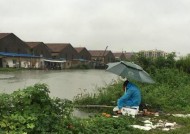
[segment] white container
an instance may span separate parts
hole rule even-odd
[[[135,115],[137,115],[139,110],[138,109],[130,108],[126,108],[124,107],[121,109],[122,115],[126,115],[130,116],[135,117]]]

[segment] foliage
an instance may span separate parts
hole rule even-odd
[[[190,54],[184,57],[181,57],[176,63],[176,67],[180,70],[185,72],[190,73]]]
[[[87,104],[96,105],[114,105],[114,106],[116,105],[116,101],[122,94],[121,89],[122,91],[122,84],[115,84],[117,83],[114,84],[109,86],[109,85],[105,88],[98,88],[96,93],[85,93],[85,92],[74,97],[74,101],[75,105],[83,105]],[[92,111],[91,110],[95,111],[97,109],[95,108],[96,109],[90,108],[92,109],[88,109],[88,111]],[[108,112],[113,111],[109,109],[108,108],[106,112]],[[102,109],[98,109],[99,111],[99,113]],[[105,109],[102,110],[104,110],[105,113]]]
[[[154,72],[154,69],[170,68],[175,68],[176,59],[175,61],[175,59],[176,55],[174,52],[169,54],[165,57],[161,56],[156,58],[149,58],[148,56],[148,58],[143,55],[140,53],[139,53],[135,55],[134,56],[132,59],[132,61],[141,66],[142,66],[143,69],[151,73],[152,72]]]
[[[142,102],[148,104],[149,110],[157,111],[164,114],[165,113],[190,113],[190,91],[189,93],[190,85],[190,77],[188,73],[182,72],[177,69],[161,68],[163,69],[155,69],[152,75],[153,79],[157,82],[154,84],[147,84],[137,83],[141,90],[142,96]],[[189,132],[189,127],[190,125],[189,118],[179,118],[171,116],[158,117],[179,124],[183,127],[181,128],[167,132],[163,132],[162,130],[157,129],[149,131],[150,132],[130,128],[128,125],[122,125],[125,124],[141,124],[138,122],[139,118],[132,122],[127,119],[124,120],[119,118],[113,119],[114,118],[104,119],[103,117],[99,117],[83,120],[79,124],[87,127],[82,127],[82,131],[81,129],[80,132],[85,133],[85,132],[92,133],[118,133],[145,134],[153,133],[157,134],[168,133],[172,133],[176,134],[180,133],[184,134]],[[105,88],[98,89],[96,94],[84,94],[75,98],[75,103],[78,105],[83,104],[98,104],[111,105],[111,101],[116,100],[123,94],[122,90],[122,81],[113,85],[109,85]],[[117,125],[118,129],[115,129],[114,121]],[[105,108],[104,111],[108,111]],[[84,123],[87,122],[87,124]],[[76,127],[77,128],[80,126]]]
[[[114,134],[121,133],[121,134],[138,132],[139,134],[140,130],[136,130],[129,126],[132,124],[134,124],[138,122],[138,120],[136,120],[133,118],[122,116],[124,117],[116,118],[111,118],[113,117],[108,118],[100,115],[101,114],[98,114],[93,117],[85,118],[87,119],[82,119],[78,118],[74,120],[72,120],[72,122],[69,127],[72,132],[72,133],[77,134],[92,134],[90,133],[99,134],[106,134],[104,133]]]
[[[128,125],[137,124],[141,124],[140,118],[123,117],[115,118],[111,117],[109,118],[105,117],[100,114],[95,114],[95,116],[84,119],[78,118],[71,116],[73,109],[73,103],[68,100],[64,100],[57,98],[53,99],[49,97],[49,90],[47,84],[35,84],[34,86],[28,87],[25,89],[16,91],[11,94],[6,94],[4,93],[0,94],[0,133],[14,134],[35,133],[46,133],[73,134],[106,133],[115,134],[120,133],[143,134],[156,133],[154,134],[171,133],[175,134],[182,133],[189,133],[190,122],[189,118],[181,118],[170,116],[160,116],[159,118],[180,124],[182,128],[165,132],[158,129],[149,131],[144,131],[132,128]],[[170,54],[166,58],[162,57],[154,59],[147,59],[144,57],[139,56],[134,58],[140,65],[148,71],[156,82],[155,84],[146,84],[135,82],[141,89],[142,97],[142,102],[148,104],[149,108],[160,112],[179,113],[190,113],[190,91],[189,93],[190,85],[190,76],[188,71],[189,67],[189,56],[183,58],[176,61],[174,60],[175,54]],[[118,98],[123,94],[121,80],[112,85],[107,85],[107,87],[97,89],[97,93],[83,93],[74,97],[74,104],[79,105],[91,104],[100,105],[115,105]],[[106,108],[101,110],[107,112]],[[109,108],[108,112],[113,112]]]
[[[167,112],[168,113],[190,113],[190,91],[189,93],[190,85],[190,75],[187,73],[190,66],[189,65],[188,58],[178,60],[177,62],[175,59],[175,53],[171,53],[166,57],[161,57],[153,59],[148,59],[139,55],[134,58],[136,63],[141,65],[144,69],[148,71],[156,82],[155,84],[145,84],[134,82],[140,87],[142,95],[142,103],[145,103],[152,110],[157,111],[163,113]],[[123,93],[121,89],[122,82],[120,82],[113,85],[115,86],[109,85],[105,88],[97,89],[97,94],[82,94],[81,96],[77,96],[74,101],[78,105],[83,104],[94,104],[113,105],[112,101],[116,101]],[[183,128],[170,131],[170,133],[188,133],[190,124],[189,118],[185,119],[181,118],[169,117],[162,117],[164,118],[182,125]],[[108,131],[110,130],[115,133],[126,133],[120,129],[118,132],[113,130],[113,125],[110,129],[104,128],[104,125],[109,127],[110,120],[109,124],[105,121],[97,118],[96,117],[97,121],[94,125],[92,121],[93,127],[88,130],[93,130],[93,128],[98,128],[98,130],[94,130],[94,132],[101,133],[112,132]],[[130,133],[153,133],[160,134],[165,132],[159,130],[152,130],[149,132],[140,131],[136,130],[134,131],[129,128],[123,128],[126,130],[130,130]],[[122,124],[122,120],[116,120],[119,122]],[[95,124],[103,124],[101,126]],[[100,129],[103,131],[97,131]],[[106,109],[103,110],[106,111]],[[85,129],[87,128],[82,128]]]
[[[82,65],[78,65],[74,67],[71,67],[71,69],[90,69],[90,66],[89,65],[81,64]]]
[[[190,91],[189,93],[190,85],[190,76],[187,74],[176,69],[156,69],[154,74],[152,74],[152,76],[156,82],[155,84],[146,84],[138,83],[137,85],[140,87],[142,95],[142,103],[144,103],[149,104],[152,108],[156,110],[169,111],[180,111],[189,112],[190,110],[189,104],[190,102]],[[74,101],[77,105],[80,104],[86,104],[107,105],[113,105],[112,101],[116,102],[119,97],[123,94],[122,88],[122,84],[120,81],[119,83],[112,86],[112,85],[105,88],[98,89],[96,94],[82,94],[81,96],[77,96]],[[116,105],[116,103],[113,104]]]
[[[11,133],[29,133],[33,134],[34,133],[59,132],[63,132],[67,130],[67,123],[69,119],[70,121],[70,115],[72,111],[72,105],[70,101],[68,100],[63,100],[58,98],[52,99],[49,96],[49,89],[48,89],[46,84],[35,84],[35,85],[31,87],[27,87],[26,89],[16,91],[9,95],[7,94],[0,94],[0,119],[1,117],[0,126],[0,132]]]

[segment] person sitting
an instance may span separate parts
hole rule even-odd
[[[113,109],[115,110],[112,111],[117,111],[118,114],[122,114],[122,111],[121,111],[123,107],[132,108],[139,108],[139,106],[141,102],[141,94],[140,90],[136,85],[132,83],[127,80],[123,83],[123,88],[124,92],[123,96],[120,97],[117,101],[117,107]]]

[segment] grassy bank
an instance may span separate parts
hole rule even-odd
[[[156,82],[155,84],[144,84],[131,81],[140,87],[142,95],[142,103],[147,104],[148,110],[156,111],[160,113],[160,117],[148,116],[144,118],[151,118],[159,120],[166,120],[169,122],[176,122],[180,127],[180,128],[166,132],[162,130],[158,129],[154,129],[147,132],[148,131],[139,130],[126,127],[129,125],[123,126],[123,124],[141,124],[140,119],[142,122],[143,118],[142,117],[138,117],[134,119],[130,119],[130,116],[126,119],[109,119],[101,120],[103,119],[94,118],[92,119],[98,121],[94,124],[94,128],[103,128],[104,130],[109,127],[107,131],[111,130],[115,133],[124,133],[126,132],[138,134],[150,133],[159,134],[165,133],[184,134],[189,133],[190,129],[190,122],[189,118],[182,118],[171,116],[172,114],[177,113],[190,113],[190,75],[186,73],[178,71],[177,69],[160,69],[153,72],[152,76]],[[85,93],[79,96],[76,96],[74,101],[76,105],[86,105],[90,104],[101,105],[115,105],[118,98],[123,94],[122,87],[122,80],[113,85],[109,85],[105,88],[98,89],[96,94]],[[115,130],[116,131],[112,130],[116,124],[107,122],[109,120],[115,120],[115,122],[119,122],[119,131]],[[101,112],[105,112],[112,113],[112,109],[99,109],[90,109],[93,110]],[[103,125],[98,125],[95,124],[105,124]],[[107,126],[108,123],[111,126]],[[99,133],[103,133],[103,131]]]
[[[163,69],[159,70],[156,70],[152,75],[154,79],[157,82],[154,84],[145,84],[139,83],[132,81],[134,83],[141,89],[142,97],[142,103],[144,104],[148,104],[150,108],[161,111],[166,112],[190,112],[190,81],[190,75],[186,73],[182,72],[177,71],[179,70],[173,69]],[[118,81],[120,82],[113,84],[115,85],[110,85],[105,88],[97,89],[97,93],[93,94],[85,93],[79,96],[75,96],[75,103],[81,105],[81,104],[110,105],[116,105],[116,102],[119,97],[123,94],[122,87],[122,81]]]
[[[76,96],[73,102],[66,100],[62,100],[58,98],[50,98],[48,86],[45,84],[38,84],[21,90],[15,91],[11,94],[0,94],[0,133],[15,134],[15,133],[28,134],[39,133],[80,134],[87,134],[91,133],[100,134],[106,133],[115,134],[121,133],[126,134],[126,133],[137,134],[161,134],[165,133],[182,134],[186,134],[190,132],[190,118],[181,118],[172,116],[171,113],[190,113],[190,98],[189,100],[190,92],[190,75],[174,69],[162,69],[154,71],[152,75],[157,84],[144,84],[133,81],[133,82],[140,87],[142,94],[142,102],[148,104],[150,109],[160,112],[160,116],[156,117],[150,115],[150,116],[132,118],[127,116],[122,116],[118,118],[103,116],[102,112],[112,113],[112,109],[90,109],[97,112],[95,115],[85,119],[74,117],[72,115],[73,105],[89,104],[104,105],[116,105],[116,100],[123,94],[122,87],[122,82],[120,81],[106,87],[98,89],[96,94],[83,93],[79,96]],[[150,118],[154,120],[161,120],[169,122],[175,122],[178,124],[179,128],[167,132],[160,129],[159,128],[148,131],[141,130],[130,127],[130,125],[143,125],[142,121],[147,118]]]

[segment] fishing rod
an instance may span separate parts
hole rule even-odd
[[[73,107],[78,108],[114,108],[116,106],[103,105],[76,105]]]

